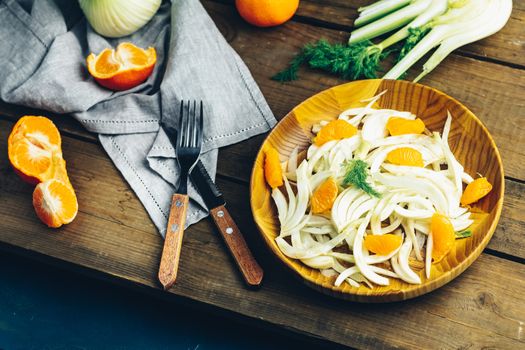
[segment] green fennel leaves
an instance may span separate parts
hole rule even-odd
[[[380,193],[379,193],[369,184],[367,180],[368,176],[368,165],[365,161],[357,159],[358,160],[354,160],[346,161],[343,165],[345,168],[346,172],[343,180],[342,185],[346,187],[352,185],[362,190],[372,196],[376,197],[380,197]]]
[[[299,54],[292,60],[287,68],[273,76],[272,79],[282,82],[291,81],[297,79],[297,72],[301,65],[306,64],[311,68],[323,70],[346,79],[354,80],[362,77],[369,78],[376,78],[380,62],[384,58],[381,50],[377,50],[373,44],[369,41],[365,41],[355,44],[350,45],[342,44],[331,44],[325,40],[319,40],[318,42],[306,44]]]

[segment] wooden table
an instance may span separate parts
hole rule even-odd
[[[257,291],[246,289],[218,234],[207,219],[191,227],[185,235],[178,283],[169,293],[161,292],[156,277],[163,242],[144,209],[105,153],[94,135],[88,133],[68,116],[52,116],[63,134],[63,148],[71,179],[78,195],[80,211],[75,222],[57,231],[46,229],[34,215],[31,200],[32,187],[23,183],[12,171],[7,160],[6,139],[13,124],[20,115],[39,112],[10,105],[0,105],[0,175],[0,247],[152,293],[171,300],[193,304],[199,312],[219,311],[251,321],[256,325],[271,326],[325,341],[361,348],[468,348],[491,347],[516,349],[525,347],[525,201],[525,121],[525,57],[524,42],[525,0],[515,0],[512,18],[501,32],[485,40],[458,50],[422,82],[441,90],[460,100],[482,119],[495,138],[503,158],[506,175],[505,205],[498,229],[488,247],[476,262],[459,277],[439,290],[411,301],[378,305],[365,305],[336,300],[311,290],[298,281],[272,257],[256,230],[249,207],[248,180],[254,156],[264,136],[222,149],[219,156],[217,182],[223,190],[231,211],[266,272],[263,288]],[[322,38],[342,42],[346,40],[358,6],[368,1],[348,0],[303,0],[296,16],[288,24],[272,29],[259,29],[248,25],[240,19],[230,1],[204,1],[204,5],[224,35],[250,68],[277,118],[281,118],[298,103],[310,96],[343,81],[318,72],[301,71],[301,80],[288,84],[280,84],[268,78],[281,69],[304,43]]]

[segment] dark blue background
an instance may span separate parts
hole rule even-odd
[[[222,316],[216,312],[211,313],[202,308],[184,305],[184,301],[174,303],[143,293],[95,279],[73,272],[47,265],[38,261],[0,252],[0,349],[182,349],[186,350],[229,349],[298,349],[321,348],[320,344],[265,329],[256,328],[251,324]]]

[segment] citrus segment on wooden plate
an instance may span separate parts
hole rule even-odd
[[[458,101],[433,88],[404,81],[380,80],[358,81],[334,87],[311,97],[296,107],[280,121],[264,142],[256,158],[251,177],[251,206],[255,221],[268,247],[294,274],[309,286],[324,293],[349,300],[363,302],[384,302],[405,300],[427,293],[442,286],[456,277],[475,261],[489,241],[493,234],[500,216],[503,202],[504,184],[503,169],[500,155],[493,139],[486,128],[476,116]],[[309,267],[298,260],[287,257],[279,248],[275,240],[279,233],[280,226],[276,207],[271,196],[271,189],[266,183],[264,173],[264,151],[270,147],[276,149],[282,162],[288,160],[293,153],[302,153],[315,141],[312,127],[338,118],[340,113],[350,108],[364,107],[369,99],[385,91],[373,107],[411,112],[422,120],[410,124],[393,122],[390,126],[395,134],[420,133],[423,125],[430,131],[442,131],[449,111],[453,117],[448,142],[455,157],[464,167],[467,174],[481,173],[492,186],[492,190],[478,201],[469,205],[473,222],[469,229],[473,233],[469,238],[455,240],[451,246],[446,224],[436,219],[435,226],[440,226],[443,232],[436,240],[438,248],[435,258],[440,258],[430,265],[430,278],[426,278],[424,264],[414,259],[410,259],[410,268],[421,278],[421,284],[410,284],[398,279],[391,279],[389,284],[382,286],[374,284],[371,288],[363,283],[358,287],[345,283],[334,286],[335,276],[325,276],[319,270]],[[380,251],[390,251],[399,245],[392,237],[382,241],[364,243]],[[403,165],[406,160],[411,162],[418,156],[409,149],[406,154],[394,155]],[[482,188],[476,192],[485,192]]]

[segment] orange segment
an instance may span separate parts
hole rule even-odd
[[[92,53],[86,58],[88,71],[100,85],[112,90],[126,90],[136,86],[145,81],[152,74],[156,61],[156,50],[152,47],[145,50],[130,43],[121,43],[116,50],[112,49],[105,49],[98,56]]]
[[[271,188],[275,188],[279,187],[283,185],[283,175],[278,151],[274,147],[269,146],[265,152],[265,156],[264,171],[265,177],[268,184]]]
[[[8,139],[8,156],[11,164],[17,173],[26,181],[33,184],[46,180],[54,176],[55,171],[54,162],[55,154],[61,159],[61,138],[58,130],[51,120],[44,117],[28,116],[23,116],[15,125]]]
[[[317,188],[313,193],[311,200],[311,207],[312,213],[316,214],[324,212],[331,209],[337,197],[338,193],[338,188],[337,184],[334,179],[330,177]]]
[[[390,151],[387,155],[386,160],[391,163],[396,165],[411,166],[424,167],[424,163],[421,152],[409,147],[401,147]]]
[[[36,187],[33,193],[33,203],[36,213],[40,220],[50,227],[56,228],[73,221],[77,214],[78,208],[77,198],[73,189],[70,185],[60,180],[52,179],[40,183]]]
[[[397,235],[391,234],[385,234],[383,235],[366,235],[364,242],[365,248],[369,251],[378,255],[387,255],[391,253],[400,247],[402,243],[402,237]]]
[[[432,257],[434,262],[438,262],[442,259],[449,253],[453,246],[455,242],[455,232],[453,226],[448,217],[438,213],[434,213],[431,219],[431,223],[430,228],[432,233],[433,243]]]
[[[485,177],[481,177],[468,184],[463,193],[461,199],[461,205],[468,205],[478,201],[480,199],[487,195],[492,189],[492,185]]]
[[[390,117],[387,123],[387,128],[391,136],[395,136],[407,134],[419,134],[423,133],[425,129],[425,125],[423,121],[418,118],[414,120],[409,120],[404,118],[396,117]]]
[[[326,125],[319,131],[314,139],[315,146],[321,146],[327,142],[334,140],[339,140],[347,138],[354,136],[357,132],[357,128],[351,124],[343,120],[338,119],[330,122]]]

